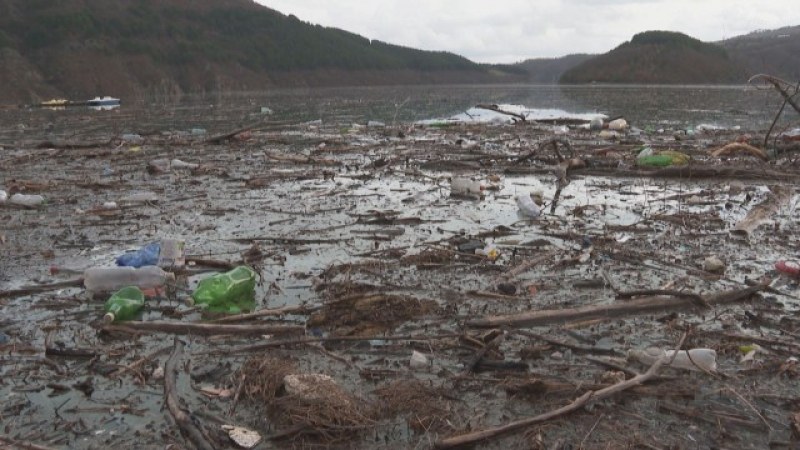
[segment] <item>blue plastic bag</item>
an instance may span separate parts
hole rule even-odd
[[[150,265],[157,265],[160,252],[160,243],[151,243],[138,250],[126,253],[116,258],[116,264],[119,266],[127,266],[137,268]]]

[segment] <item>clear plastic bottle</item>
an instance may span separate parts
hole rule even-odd
[[[230,271],[214,275],[201,280],[188,301],[189,305],[203,305],[206,311],[216,313],[238,314],[243,310],[252,310],[254,305],[256,274],[252,269],[246,266],[240,266]]]
[[[451,181],[451,194],[473,196],[481,196],[484,189],[484,187],[481,182],[472,180],[472,179],[465,177],[454,177]]]
[[[111,323],[115,321],[130,320],[143,308],[145,299],[144,294],[137,286],[129,286],[121,289],[110,297],[105,304],[105,309],[106,313],[103,319],[105,323]]]
[[[111,267],[91,268],[84,271],[84,285],[86,289],[92,292],[109,292],[117,290],[127,286],[136,286],[142,289],[151,289],[165,286],[167,282],[175,279],[174,274],[163,271],[161,268],[154,266],[145,266],[141,268],[125,267]]]

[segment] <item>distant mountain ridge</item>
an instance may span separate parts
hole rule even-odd
[[[423,51],[368,39],[343,30],[309,24],[291,15],[287,16],[249,0],[0,0],[0,103],[24,103],[58,97],[77,99],[109,94],[126,99],[194,92],[250,90],[278,87],[350,85],[380,85],[452,83],[573,83],[596,82],[623,83],[744,83],[751,74],[765,72],[791,80],[800,80],[800,26],[756,32],[715,43],[705,43],[682,34],[671,32],[644,32],[603,55],[574,54],[559,58],[532,59],[513,65],[480,65],[454,53]]]
[[[0,0],[0,65],[14,68],[13,73],[4,70],[0,81],[14,89],[0,90],[0,101],[20,101],[52,96],[78,97],[112,93],[118,96],[127,96],[176,92],[257,89],[266,87],[338,84],[345,80],[350,83],[381,84],[522,80],[523,71],[514,67],[480,65],[453,53],[424,51],[371,40],[343,30],[313,25],[247,0]]]
[[[746,70],[748,74],[767,73],[792,81],[800,81],[800,25],[772,30],[762,30],[721,41],[716,43],[726,49],[733,59]]]
[[[610,83],[688,84],[699,83],[741,83],[746,80],[747,74],[743,67],[735,62],[724,48],[718,45],[703,42],[681,33],[664,31],[649,31],[637,34],[630,41],[626,42],[609,52],[585,61],[564,72],[560,79],[561,83],[589,83],[593,82]]]

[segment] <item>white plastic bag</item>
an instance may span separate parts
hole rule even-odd
[[[537,218],[541,215],[541,211],[538,205],[533,200],[530,195],[526,194],[521,194],[516,197],[516,203],[518,207],[521,214],[522,215],[529,218]]]

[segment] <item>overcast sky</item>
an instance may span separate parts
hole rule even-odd
[[[630,39],[636,33],[649,30],[679,31],[705,41],[715,41],[761,29],[771,29],[800,24],[800,4],[794,0],[480,0],[256,0],[285,14],[293,14],[303,21],[347,30],[369,38],[426,50],[444,50],[459,54],[477,62],[511,63],[537,57],[557,57],[572,53],[603,53]]]

